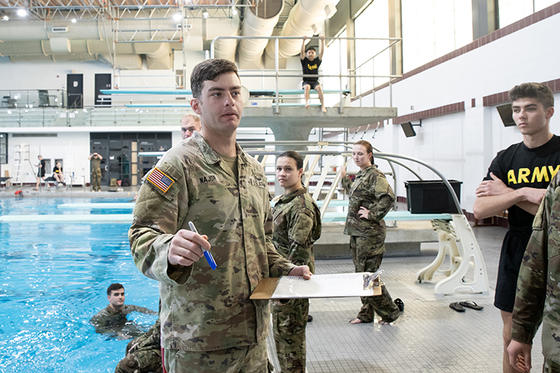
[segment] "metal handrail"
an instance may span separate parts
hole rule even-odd
[[[451,186],[448,180],[438,171],[433,167],[427,164],[427,163],[411,157],[396,154],[386,153],[374,153],[374,157],[376,157],[384,159],[393,157],[398,158],[405,159],[422,165],[429,169],[439,176],[447,188],[452,197],[455,206],[458,214],[463,214],[458,198],[454,190]]]
[[[414,158],[402,155],[389,153],[379,152],[374,151],[373,154],[374,158],[384,159],[388,162],[393,170],[393,177],[396,191],[396,174],[391,164],[391,162],[401,166],[405,168],[415,175],[419,180],[423,180],[419,175],[404,164],[391,158],[403,159],[420,164],[434,172],[443,182],[450,194],[458,214],[463,214],[458,197],[451,185],[445,176],[436,169],[425,162]],[[350,154],[346,152],[323,150],[304,150],[297,152],[303,155],[314,154],[337,156],[342,156],[346,157]],[[247,150],[248,153],[254,155],[280,155],[285,151],[267,150]],[[285,143],[302,145],[304,143],[317,145],[319,143],[307,142],[285,142]],[[344,141],[336,143],[346,146],[349,142]],[[271,142],[266,145],[280,145],[278,142]],[[257,143],[252,143],[252,145],[257,145]]]
[[[275,79],[275,83],[276,99],[274,107],[274,113],[279,114],[279,83],[278,81],[280,77],[303,77],[308,75],[299,74],[295,75],[289,74],[282,74],[279,68],[279,40],[303,40],[303,37],[295,36],[217,36],[211,41],[210,48],[210,58],[215,58],[215,43],[219,40],[274,40],[274,60],[275,68],[273,74],[244,74],[241,68],[238,75],[246,77],[267,77]],[[351,79],[362,78],[388,78],[390,83],[393,79],[402,77],[401,74],[378,75],[374,74],[360,75],[356,74],[356,69],[348,69],[349,74],[342,74],[341,60],[339,58],[339,74],[321,74],[317,77],[328,77],[339,78],[339,90],[342,90],[342,78],[349,78]],[[383,38],[339,37],[333,38],[325,38],[326,41],[331,40],[335,40],[340,43],[342,40],[363,41],[388,41],[389,45],[368,59],[365,63],[371,61],[386,50],[391,48],[398,43],[402,42],[402,38],[393,38],[395,37]],[[342,109],[343,97],[341,93],[339,101]],[[390,95],[389,99],[392,104],[392,89],[390,89]],[[375,99],[373,101],[375,106]],[[393,58],[391,53],[391,59]]]

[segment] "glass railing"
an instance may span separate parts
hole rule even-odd
[[[19,127],[23,128],[38,127],[131,127],[145,126],[179,125],[181,117],[186,113],[185,108],[153,108],[143,109],[137,108],[115,107],[99,109],[94,107],[88,107],[81,109],[74,109],[43,107],[35,107],[17,108],[0,108],[0,127]]]
[[[0,90],[0,108],[17,109],[48,108],[65,107],[65,90],[59,89],[35,89],[33,90]]]

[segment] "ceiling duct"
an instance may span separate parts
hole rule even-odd
[[[205,19],[206,23],[205,36],[206,34],[206,41],[210,41],[219,36],[238,36],[239,34],[240,21],[239,14],[232,15],[232,18],[224,18],[219,16],[223,14],[221,9],[208,9],[209,17]],[[219,39],[214,44],[214,58],[220,58],[227,59],[231,61],[235,61],[235,54],[238,40],[234,39]]]
[[[83,19],[73,25],[67,20],[57,19],[49,22],[35,21],[24,21],[4,22],[0,23],[0,55],[9,56],[11,61],[33,60],[34,56],[38,60],[50,59],[55,60],[86,61],[100,59],[113,64],[115,68],[126,69],[137,69],[142,68],[142,56],[145,56],[146,67],[156,69],[168,69],[172,67],[172,59],[171,46],[181,49],[181,32],[173,20],[166,18],[155,12],[152,20],[121,19],[118,23],[119,31],[114,35],[112,28],[112,23],[105,20],[89,20]],[[191,40],[199,39],[198,45],[202,46],[202,36],[200,21],[192,24],[189,28]],[[113,36],[118,34],[118,42],[113,44]]]
[[[172,56],[171,49],[169,43],[158,43],[156,44],[135,44],[134,49],[137,54],[145,55],[146,59],[146,65],[148,69],[172,69]]]
[[[258,2],[257,6],[246,8],[242,30],[242,36],[271,36],[274,28],[277,23],[283,8],[284,0],[265,0]],[[259,69],[263,68],[262,55],[265,48],[268,43],[267,39],[242,39],[239,45],[238,57],[240,68],[247,69]]]
[[[290,11],[288,18],[280,32],[280,36],[284,36],[299,37],[306,36],[310,37],[322,30],[324,21],[333,14],[332,10],[339,0],[299,0]],[[301,40],[297,39],[281,39],[279,42],[279,49],[278,54],[280,59],[284,59],[299,54],[301,47]],[[273,68],[275,59],[275,43],[271,40],[268,44],[265,51],[265,66],[268,68]]]
[[[64,33],[68,32],[68,27],[62,26],[52,26],[51,28],[51,32],[54,33]]]
[[[67,38],[57,37],[52,37],[49,39],[50,45],[50,47],[52,54],[69,54],[72,52],[71,48],[71,44],[69,40]]]

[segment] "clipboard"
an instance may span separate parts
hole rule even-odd
[[[334,274],[313,275],[310,280],[305,280],[299,276],[285,276],[278,278],[263,278],[251,294],[250,299],[255,300],[282,299],[305,298],[327,298],[340,297],[373,296],[381,295],[381,290],[382,282],[380,276],[381,270],[373,273],[369,272]]]

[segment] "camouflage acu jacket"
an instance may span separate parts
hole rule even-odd
[[[101,333],[106,332],[110,332],[114,328],[119,328],[124,326],[128,320],[127,319],[127,315],[132,312],[139,312],[149,314],[156,314],[156,312],[144,307],[133,305],[125,305],[120,309],[117,310],[109,305],[100,311],[89,320],[95,327],[97,332]]]
[[[313,273],[314,271],[314,258],[312,245],[321,236],[321,225],[320,212],[317,206],[305,188],[303,188],[289,194],[281,196],[275,204],[273,210],[273,218],[274,224],[273,237],[273,241],[277,251],[297,265],[308,265]]]
[[[385,232],[385,224],[383,219],[392,207],[395,200],[395,196],[384,175],[375,165],[371,166],[358,172],[353,183],[348,177],[342,180],[342,184],[345,190],[349,195],[349,203],[347,216],[344,233],[353,236],[375,236]],[[359,218],[358,211],[362,205],[370,211],[368,219]]]
[[[560,174],[557,174],[549,186],[533,222],[533,232],[523,258],[518,279],[513,315],[512,336],[514,340],[530,345],[542,320],[543,325],[542,334],[542,347],[544,357],[560,363],[560,220]]]
[[[191,139],[180,143],[168,151],[146,178],[140,190],[134,211],[133,223],[129,231],[131,249],[136,266],[147,276],[160,281],[162,347],[190,351],[210,351],[255,343],[266,338],[269,312],[267,301],[249,301],[249,296],[262,278],[282,276],[295,267],[275,250],[272,241],[272,219],[267,182],[260,164],[237,147],[238,179],[231,175],[220,165],[221,157],[209,146],[201,135],[196,133]],[[200,234],[207,235],[218,268],[213,272],[204,258],[188,267],[168,265],[167,254],[171,238],[179,229],[188,229],[188,221],[194,222]]]

